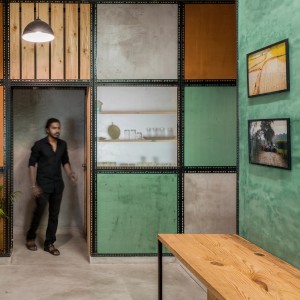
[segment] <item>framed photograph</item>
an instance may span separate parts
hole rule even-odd
[[[266,119],[248,120],[249,154],[249,163],[255,164],[291,170],[291,158],[290,135],[290,118],[283,118],[281,119]]]
[[[248,97],[252,97],[275,93],[281,92],[289,90],[289,64],[288,43],[288,39],[286,39],[263,48],[247,54],[247,75]]]

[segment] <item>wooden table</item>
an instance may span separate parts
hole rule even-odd
[[[300,299],[300,270],[292,266],[237,235],[223,234],[158,234],[158,254],[159,300],[162,300],[162,244],[201,281],[208,288],[208,299],[249,300],[278,299]]]

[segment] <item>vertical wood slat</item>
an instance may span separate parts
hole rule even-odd
[[[88,4],[81,4],[80,7],[80,79],[90,79],[90,5]]]
[[[65,51],[66,51],[65,55],[66,63],[66,79],[78,79],[78,4],[65,4],[66,12],[65,16],[66,20],[65,24],[66,28],[66,34],[65,39],[66,47]]]
[[[3,60],[3,5],[4,4],[0,3],[0,42],[1,40],[0,45],[0,79],[3,79],[3,72],[4,74],[3,65],[4,67]]]
[[[64,23],[63,16],[64,18],[63,9],[63,4],[51,4],[51,27],[54,32],[55,38],[51,43],[51,79],[64,79]]]
[[[34,63],[34,43],[22,40],[22,79],[34,79],[35,68]],[[32,3],[24,3],[22,4],[21,5],[21,11],[22,21],[21,19],[22,27],[22,31],[23,33],[25,27],[31,22],[34,20],[34,4]]]
[[[49,50],[50,45],[47,41],[47,43],[37,43],[36,46],[36,73],[37,79],[49,79]],[[49,4],[47,3],[39,3],[39,18],[43,21],[47,23],[49,23]]]
[[[20,79],[20,33],[19,35],[20,27],[20,12],[19,8],[20,4],[16,3],[11,3],[10,6],[10,60],[10,78],[13,79]]]

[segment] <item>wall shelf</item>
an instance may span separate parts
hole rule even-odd
[[[175,114],[173,115],[177,114],[177,111],[103,111],[98,113],[99,114]]]
[[[150,139],[132,140],[122,139],[118,139],[112,140],[114,139],[103,140],[99,140],[99,139],[96,141],[103,143],[114,143],[119,142],[132,143],[136,142],[140,143],[147,142],[177,142],[177,140],[175,139]]]

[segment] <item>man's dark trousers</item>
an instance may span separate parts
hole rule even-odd
[[[29,230],[27,233],[27,240],[36,239],[36,232],[40,223],[42,217],[47,204],[49,202],[49,215],[48,224],[46,232],[46,238],[44,244],[45,248],[56,241],[56,234],[58,223],[58,218],[63,192],[59,193],[42,193],[40,196],[36,197],[36,209],[35,209],[31,225]]]

